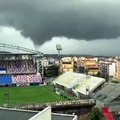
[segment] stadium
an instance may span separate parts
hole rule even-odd
[[[37,62],[36,64],[36,60],[35,56],[37,55],[41,56],[41,53],[37,51],[33,51],[29,49],[18,47],[20,46],[13,46],[6,44],[1,44],[1,47],[8,48],[14,49],[18,49],[18,51],[19,53],[13,53],[6,51],[2,51],[0,54],[0,85],[3,86],[25,86],[38,85],[42,82],[42,78],[40,73],[39,72],[39,66]],[[21,54],[19,51],[24,51],[25,52],[23,53],[21,52]],[[27,53],[25,53],[26,50]]]
[[[0,102],[0,106],[5,106],[18,105],[19,103],[19,107],[22,104],[33,104],[38,103],[51,102],[65,100],[65,98],[62,98],[62,97],[55,94],[51,86],[44,86],[44,81],[42,80],[43,74],[43,68],[41,60],[42,60],[43,54],[41,52],[18,46],[16,46],[8,44],[0,43],[0,87],[0,95],[1,93]],[[44,95],[47,94],[46,96]]]
[[[5,112],[3,108],[9,107],[10,108],[25,109],[30,110],[41,110],[49,106],[51,106],[52,111],[57,112],[68,114],[72,114],[74,113],[78,115],[80,113],[85,114],[91,111],[91,108],[95,105],[95,101],[91,99],[90,98],[86,99],[86,86],[90,86],[94,83],[94,79],[87,80],[89,79],[85,76],[75,73],[67,72],[57,77],[56,80],[49,85],[44,84],[44,79],[42,59],[43,59],[43,53],[39,52],[40,51],[32,50],[30,49],[12,45],[0,43],[0,49],[1,47],[0,54],[0,96],[1,94],[0,101],[0,107],[2,107],[1,111]],[[104,82],[104,80],[101,80],[93,86],[95,88],[90,88],[91,92]],[[84,90],[81,90],[84,92],[81,92],[80,88],[74,87],[79,85],[82,86]],[[84,83],[85,84],[81,85],[80,82],[83,78],[84,79]],[[75,97],[70,93],[74,93]],[[85,99],[82,99],[83,94]],[[64,94],[61,94],[60,90]],[[64,87],[65,93],[63,90]],[[77,79],[80,78],[80,80]],[[74,85],[73,83],[74,80]],[[73,86],[70,85],[72,84]],[[11,115],[11,110],[10,113]]]

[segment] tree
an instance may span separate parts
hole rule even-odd
[[[102,75],[100,71],[99,70],[96,76],[98,77],[102,77]]]
[[[44,69],[44,76],[47,77],[53,77],[58,76],[58,66],[54,65],[50,66],[49,66],[45,68]]]
[[[88,120],[101,120],[102,116],[101,112],[98,107],[93,107],[91,112],[88,116]]]

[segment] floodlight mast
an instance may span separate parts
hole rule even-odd
[[[59,43],[58,45],[57,43],[56,48],[58,52],[58,56],[60,56],[60,52],[62,49],[62,47]]]
[[[62,49],[62,48],[61,44],[56,44],[56,48],[58,52],[58,56],[59,64],[59,75],[60,73],[60,52]]]

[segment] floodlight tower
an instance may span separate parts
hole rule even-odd
[[[56,48],[58,52],[58,56],[60,57],[60,52],[62,49],[62,47],[59,43],[58,45],[57,43]]]
[[[56,44],[56,48],[58,52],[59,65],[59,75],[60,73],[60,52],[62,49],[62,48],[61,44]]]

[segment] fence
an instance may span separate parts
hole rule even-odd
[[[77,106],[80,105],[78,106],[83,105],[94,105],[95,103],[96,102],[92,99],[86,99],[82,100],[78,100],[66,101],[53,102],[41,103],[29,103],[25,102],[27,103],[22,103],[15,105],[15,102],[14,105],[6,105],[6,104],[2,106],[4,107],[19,108],[23,109],[38,108],[43,108],[49,106],[55,107],[60,106],[69,106],[69,105],[73,106]]]

